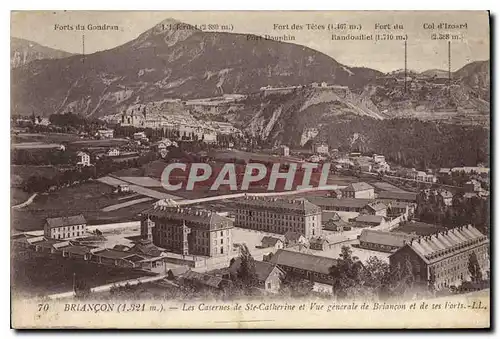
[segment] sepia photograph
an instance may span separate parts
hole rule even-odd
[[[16,329],[175,329],[295,329],[437,329],[490,327],[490,222],[490,155],[491,115],[490,12],[479,11],[12,11],[10,15],[10,246],[11,326]]]

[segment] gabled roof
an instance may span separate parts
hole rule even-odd
[[[421,258],[425,263],[433,263],[456,254],[468,251],[469,249],[480,245],[489,243],[489,239],[474,227],[470,225],[455,228],[429,236],[422,237],[407,242],[405,246],[394,253],[391,256],[395,255],[404,248],[408,248]]]
[[[349,223],[344,221],[345,220],[328,220],[327,222],[323,223],[323,229],[328,230],[336,231],[340,228],[342,229],[347,226],[351,226],[350,225]]]
[[[189,208],[170,207],[162,205],[157,205],[141,213],[144,215],[154,216],[165,219],[185,222],[186,226],[196,228],[213,230],[231,228],[233,227],[233,220],[218,214],[212,211]]]
[[[365,242],[372,243],[389,246],[400,247],[405,246],[405,241],[409,241],[418,237],[415,235],[411,235],[403,233],[398,233],[385,231],[364,229],[361,233],[359,240]]]
[[[323,211],[322,214],[322,223],[326,223],[328,221],[338,221],[342,219],[336,211]]]
[[[155,245],[150,241],[139,241],[127,251],[131,252],[129,253],[135,253],[142,254],[153,257],[160,257],[164,251],[163,249]]]
[[[90,253],[91,253],[91,248],[90,248],[86,246],[75,245],[71,245],[66,247],[60,248],[60,250],[74,254],[83,255]]]
[[[420,236],[425,235],[429,235],[446,230],[445,228],[437,225],[424,223],[422,222],[411,220],[413,221],[406,222],[401,224],[397,227],[397,231],[409,234],[415,234]]]
[[[83,215],[79,214],[81,215],[69,216],[65,217],[47,218],[46,221],[46,225],[50,228],[55,228],[69,226],[78,225],[87,223]]]
[[[311,239],[310,239],[309,243],[312,244],[320,244],[322,245],[326,243],[330,243],[329,242],[327,239],[323,238],[313,238]]]
[[[410,202],[398,201],[391,201],[388,203],[388,207],[395,208],[405,208],[409,206],[410,204]]]
[[[363,191],[367,190],[374,189],[374,187],[364,182],[359,182],[355,183],[352,183],[347,186],[344,190],[347,191],[355,191],[353,192]]]
[[[370,199],[363,199],[347,198],[343,198],[339,199],[335,198],[319,197],[312,196],[307,199],[312,203],[322,207],[331,208],[339,208],[343,207],[348,208],[362,208],[374,200]]]
[[[282,240],[278,238],[270,236],[264,236],[262,239],[261,244],[262,242],[263,247],[271,247],[275,246],[278,241],[281,241],[282,243]]]
[[[302,198],[291,200],[275,198],[253,197],[246,197],[241,199],[236,199],[235,202],[239,205],[247,206],[251,206],[263,209],[273,209],[277,208],[300,213],[303,214],[312,214],[321,212],[321,208],[315,205],[309,201],[304,198]]]
[[[367,208],[368,208],[376,212],[379,211],[388,209],[387,208],[387,207],[384,203],[380,202],[374,202],[369,204],[368,203]]]
[[[356,222],[367,223],[375,223],[380,224],[384,219],[384,217],[383,216],[375,215],[367,215],[364,214],[357,216],[355,219]]]
[[[114,246],[113,249],[118,251],[122,251],[124,252],[129,250],[130,248],[130,247],[125,245],[119,244],[118,244]]]
[[[269,262],[260,261],[254,260],[255,265],[255,269],[257,277],[260,282],[265,282],[274,269],[278,269],[279,270],[276,265]],[[237,257],[238,258],[235,258],[233,262],[229,268],[229,272],[234,275],[236,275],[238,271],[241,264],[241,258]]]
[[[188,280],[197,282],[210,287],[219,288],[221,287],[221,283],[225,281],[223,278],[207,274],[205,274],[189,270],[182,275],[182,278]]]
[[[331,266],[336,266],[338,263],[337,259],[326,257],[318,256],[310,254],[280,249],[271,258],[270,262],[279,266],[286,266],[320,273],[325,274],[329,274]]]
[[[303,235],[297,232],[289,231],[287,232],[286,232],[284,236],[286,241],[298,241]]]
[[[140,261],[146,259],[146,258],[137,255],[133,253],[115,250],[113,249],[104,249],[102,250],[93,252],[94,255],[110,259],[123,259],[135,261]],[[141,258],[139,259],[141,260],[133,260],[137,257]]]

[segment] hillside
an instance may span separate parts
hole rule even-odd
[[[489,98],[490,83],[489,66],[489,61],[479,61],[468,64],[451,74],[450,82],[448,72],[440,70],[430,70],[419,73],[411,73],[404,82],[404,75],[387,75],[378,78],[375,83],[367,85],[364,89],[365,93],[369,93],[370,98],[381,112],[393,117],[408,116],[429,119],[455,118],[457,116],[484,115],[484,120],[489,118],[490,109]]]
[[[210,33],[184,27],[178,22],[168,19],[142,34],[138,38],[115,48],[85,56],[75,56],[58,60],[38,60],[23,67],[17,68],[12,72],[12,114],[31,114],[33,106],[37,109],[36,114],[46,116],[51,114],[71,111],[78,114],[99,116],[116,113],[135,103],[154,101],[170,98],[200,98],[214,96],[224,93],[254,93],[264,86],[285,86],[323,82],[361,88],[381,72],[363,68],[349,68],[340,64],[327,55],[303,46],[267,40],[250,41],[247,35],[227,33]]]
[[[354,117],[368,117],[380,120],[385,118],[373,104],[369,98],[352,93],[348,88],[339,86],[332,86],[328,88],[315,88],[308,86],[290,93],[278,93],[271,95],[257,94],[250,97],[244,102],[244,108],[232,115],[227,116],[230,121],[244,129],[252,135],[263,140],[269,140],[270,142],[283,143],[296,146],[308,139],[305,134],[308,129],[315,129],[320,130],[332,121],[348,120]]]
[[[327,140],[330,146],[345,151],[360,151],[366,153],[375,153],[384,154],[389,161],[393,161],[406,167],[419,169],[462,166],[475,166],[479,163],[489,164],[489,131],[481,126],[465,126],[413,119],[394,119],[376,120],[368,118],[361,119],[355,118],[348,121],[333,121],[320,131],[318,138]]]
[[[48,59],[59,59],[68,57],[73,54],[67,52],[43,46],[34,42],[23,39],[12,37],[11,40],[11,53],[10,51],[11,68],[16,68],[27,64],[35,60]]]
[[[488,101],[490,100],[490,64],[489,59],[485,61],[477,61],[469,63],[453,73],[453,78],[460,79],[460,82],[466,85],[476,92],[478,93],[478,97],[483,100]]]

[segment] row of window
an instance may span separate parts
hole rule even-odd
[[[301,216],[289,214],[277,213],[273,213],[266,211],[261,212],[257,211],[249,210],[240,210],[236,212],[236,217],[243,217],[247,216],[254,217],[261,217],[279,219],[299,221],[305,221],[303,220],[309,216],[305,216],[301,215]],[[317,215],[311,215],[312,219],[315,220],[316,216]],[[319,219],[319,215],[318,213],[318,217]]]
[[[52,231],[55,233],[65,233],[69,231],[80,230],[81,230],[85,229],[85,225],[75,225],[73,226],[68,226],[52,228]]]
[[[78,232],[65,233],[61,233],[53,235],[52,237],[56,239],[63,239],[76,237],[83,236],[84,234],[84,232],[82,232],[76,231]]]

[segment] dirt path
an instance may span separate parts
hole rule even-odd
[[[38,194],[39,193],[34,193],[33,195],[29,197],[26,201],[20,204],[13,206],[12,207],[12,208],[17,209],[30,205],[33,201],[34,199]]]

